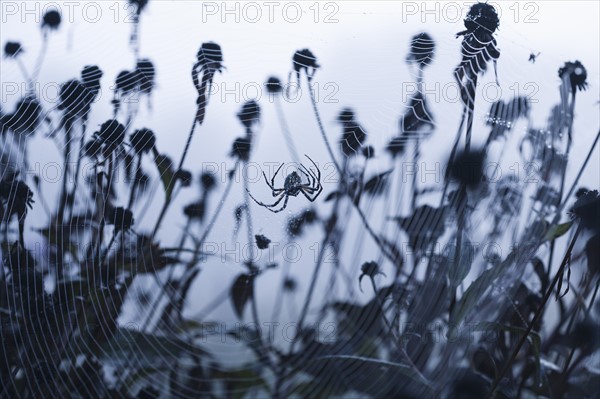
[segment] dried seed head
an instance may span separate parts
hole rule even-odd
[[[574,94],[577,89],[581,91],[586,90],[588,83],[586,82],[587,78],[587,70],[579,60],[574,62],[566,62],[563,67],[560,68],[558,72],[560,79],[566,79],[568,78],[571,85],[571,89]]]
[[[236,157],[240,160],[244,161],[248,161],[249,159],[251,147],[251,142],[250,138],[246,137],[240,137],[235,140],[232,146],[232,149],[230,153],[231,156]]]
[[[214,174],[210,172],[203,172],[200,176],[200,183],[202,187],[205,191],[209,191],[216,187],[217,182]]]
[[[278,77],[270,76],[265,84],[266,90],[267,88],[268,93],[275,94],[281,93],[283,89],[283,86],[280,79],[276,78]]]
[[[123,93],[127,93],[132,92],[135,88],[139,80],[138,74],[134,71],[130,72],[125,70],[119,73],[115,81],[115,86],[116,90]]]
[[[183,212],[189,219],[203,221],[205,214],[205,203],[202,201],[198,201],[190,204],[184,207]]]
[[[154,87],[154,82],[156,74],[155,68],[153,64],[150,60],[146,59],[140,59],[136,65],[136,69],[137,79],[140,85],[140,90],[144,93],[150,93]]]
[[[265,236],[263,235],[255,235],[256,244],[260,250],[268,248],[270,243],[272,241]]]
[[[423,67],[430,65],[432,61],[434,55],[435,43],[429,34],[422,32],[412,37],[410,47],[410,51],[407,57],[407,63],[416,63]]]
[[[175,176],[174,174],[175,179],[179,180],[182,187],[188,187],[191,185],[192,181],[192,173],[187,170],[179,169],[181,170],[176,171]]]
[[[223,57],[220,45],[216,43],[212,42],[204,42],[201,46],[197,53],[197,59],[202,69],[208,72],[212,73],[216,72],[220,72],[223,67],[222,63],[223,61]]]
[[[293,66],[295,73],[299,73],[303,70],[308,71],[309,68],[316,69],[320,67],[317,62],[315,55],[308,49],[303,49],[295,52],[293,59]]]
[[[47,28],[52,30],[56,30],[60,26],[61,20],[61,16],[59,12],[55,9],[53,9],[48,11],[44,14],[42,22],[42,26],[43,28]]]
[[[7,58],[13,58],[17,57],[20,53],[24,51],[20,43],[18,42],[12,42],[8,41],[10,42],[6,42],[4,49],[6,59]]]
[[[154,148],[156,140],[154,134],[152,130],[146,128],[142,128],[135,131],[131,134],[130,138],[130,142],[136,153],[137,154],[147,153]]]
[[[14,113],[10,115],[4,123],[10,129],[18,133],[31,134],[35,133],[42,119],[42,107],[38,100],[35,97],[29,96],[20,100],[17,104]]]
[[[92,139],[85,144],[83,152],[85,157],[86,156],[90,158],[95,158],[99,156],[101,152],[102,144],[99,140],[93,139]]]
[[[125,136],[125,127],[120,123],[116,120],[112,119],[107,121],[102,124],[98,133],[97,138],[105,145],[106,149],[110,152],[116,148],[123,143]]]
[[[260,118],[260,107],[256,101],[252,100],[245,102],[241,109],[238,113],[237,116],[240,121],[246,128],[250,128],[254,124],[258,122]]]
[[[577,218],[584,228],[598,232],[600,232],[600,193],[596,190],[591,190],[584,193],[579,193],[580,195],[569,212],[572,218]]]
[[[122,207],[115,208],[109,213],[107,223],[115,226],[115,232],[126,231],[132,227],[134,223],[133,213],[129,210]]]
[[[468,31],[475,34],[484,33],[491,34],[495,32],[499,26],[499,18],[495,8],[490,4],[478,2],[472,6],[464,20],[464,24]]]
[[[462,152],[457,154],[452,164],[448,165],[448,169],[450,172],[451,176],[465,186],[473,188],[480,184],[483,180],[483,165],[485,157],[485,151],[473,150],[468,152]]]

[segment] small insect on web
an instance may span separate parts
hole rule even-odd
[[[283,211],[286,207],[290,196],[298,196],[301,192],[310,202],[314,202],[323,190],[320,180],[321,173],[318,167],[311,158],[305,155],[309,159],[316,169],[316,173],[302,164],[298,170],[309,180],[305,183],[302,182],[302,177],[295,170],[286,177],[283,188],[274,188],[275,178],[284,164],[281,164],[269,182],[264,171],[263,175],[268,186],[271,188],[273,197],[279,197],[274,204],[266,204],[259,201],[248,191],[251,198],[258,204],[266,208],[275,213]],[[275,209],[282,200],[284,201],[282,206],[278,209]]]

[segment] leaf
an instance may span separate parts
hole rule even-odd
[[[388,182],[390,173],[394,170],[388,170],[373,177],[365,183],[363,188],[364,192],[368,194],[373,196],[381,194],[384,190]]]
[[[572,220],[568,222],[556,225],[549,228],[544,238],[546,240],[552,241],[557,238],[567,233],[573,224]]]
[[[448,252],[449,263],[448,274],[450,289],[453,291],[460,285],[469,272],[476,252],[470,240],[469,241],[463,231],[462,235],[460,256],[460,260],[456,260],[456,245],[451,246]]]
[[[243,312],[246,304],[253,296],[253,281],[254,277],[250,275],[246,274],[240,274],[235,280],[231,287],[230,294],[231,300],[235,311],[238,318],[243,319]]]
[[[171,160],[166,156],[155,153],[154,161],[156,165],[165,191],[166,201],[170,201],[175,181],[175,173],[173,170],[173,165]]]
[[[493,322],[481,322],[474,326],[474,331],[482,331],[486,332],[491,330],[498,331],[505,331],[515,335],[519,337],[526,333],[527,329],[522,327],[511,326]],[[536,368],[537,371],[540,372],[540,366],[541,357],[540,359],[541,349],[541,337],[536,331],[531,331],[527,338],[530,344],[535,358]]]
[[[459,325],[467,314],[472,310],[475,305],[481,301],[484,294],[494,281],[507,270],[508,270],[513,263],[529,262],[535,253],[543,236],[543,232],[539,229],[537,225],[532,234],[528,234],[529,242],[525,243],[511,252],[504,261],[483,272],[469,287],[453,309],[449,319],[449,324],[454,325]]]
[[[324,202],[328,202],[334,199],[343,197],[344,193],[339,191],[333,191],[325,197]]]

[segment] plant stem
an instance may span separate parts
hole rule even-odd
[[[532,330],[543,314],[546,305],[559,280],[563,277],[564,270],[571,256],[573,249],[582,229],[581,225],[579,223],[577,229],[571,241],[560,266],[552,282],[548,288],[533,318],[529,323],[525,332],[519,341],[508,360],[494,381],[490,391],[489,398],[494,398],[496,390],[503,377],[507,373],[517,356]]]
[[[281,96],[275,96],[275,103],[276,113],[284,135],[288,149],[295,163],[300,163],[300,157],[298,153],[291,133],[286,121],[285,116],[281,102]]]
[[[345,179],[344,173],[336,160],[335,156],[325,132],[324,128],[317,105],[314,93],[310,84],[313,79],[309,77],[308,82],[308,88],[310,95],[311,103],[316,117],[320,132],[325,144],[331,159],[335,166],[340,176],[340,179]]]
[[[161,210],[158,218],[152,233],[151,237],[154,238],[157,233],[164,218],[169,207],[172,202],[173,198],[165,198],[165,201]],[[179,165],[175,172],[179,171],[182,167],[188,152],[195,129],[196,125],[197,119],[195,118],[192,125],[181,157],[179,163]],[[175,184],[177,183],[173,180],[169,183],[170,187],[166,187],[166,192],[172,191]]]
[[[134,180],[133,180],[129,198],[127,209],[131,210],[132,207],[135,200],[135,195],[141,174],[140,175],[141,167],[142,155],[141,153],[137,155],[137,157],[136,164],[134,174]]]

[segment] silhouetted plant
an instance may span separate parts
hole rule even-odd
[[[220,46],[210,41],[201,45],[191,76],[199,97],[189,135],[178,164],[158,147],[155,133],[137,120],[137,104],[129,102],[120,110],[122,96],[151,95],[159,77],[152,61],[139,57],[138,24],[148,0],[128,0],[135,19],[131,39],[135,67],[119,72],[114,87],[114,113],[87,133],[87,124],[94,102],[100,96],[102,71],[95,65],[84,66],[80,77],[61,84],[57,107],[45,111],[46,101],[33,92],[50,33],[61,25],[61,14],[51,9],[41,19],[42,47],[31,75],[23,63],[19,42],[5,43],[4,56],[17,62],[28,90],[10,111],[0,109],[0,126],[4,164],[4,144],[49,128],[55,130],[34,140],[53,140],[60,148],[65,170],[77,155],[76,173],[63,173],[58,201],[48,201],[47,182],[25,165],[3,171],[0,181],[0,293],[0,397],[218,397],[222,396],[325,397],[481,398],[486,397],[596,397],[596,373],[591,366],[599,348],[596,314],[600,255],[600,196],[597,190],[580,188],[579,181],[598,148],[599,131],[570,186],[565,187],[568,165],[581,159],[570,154],[577,91],[587,89],[587,72],[579,61],[565,63],[559,70],[561,96],[544,127],[514,128],[519,119],[528,118],[534,105],[523,96],[494,103],[484,121],[490,130],[483,148],[470,148],[477,78],[499,55],[494,35],[500,24],[492,4],[475,3],[464,20],[462,60],[455,72],[464,102],[463,117],[449,158],[444,185],[419,188],[413,179],[413,201],[406,201],[406,182],[398,167],[380,168],[377,143],[367,146],[367,135],[351,109],[342,109],[337,120],[341,125],[340,154],[332,152],[311,86],[320,65],[309,49],[298,50],[292,57],[292,72],[299,84],[305,73],[320,133],[339,174],[337,184],[316,208],[303,209],[282,221],[288,241],[312,240],[315,260],[295,267],[278,248],[276,238],[256,233],[245,179],[242,203],[228,201],[237,173],[252,157],[263,104],[247,101],[236,115],[244,131],[234,140],[229,153],[235,161],[222,188],[216,175],[205,171],[194,176],[184,165],[196,125],[202,126],[213,77],[224,68]],[[423,71],[432,61],[437,43],[424,31],[413,36],[406,60],[416,75],[417,90],[403,110],[396,135],[385,148],[393,157],[416,163],[422,160],[419,148],[436,126],[423,89]],[[235,233],[244,224],[251,260],[240,260],[226,254],[203,253],[224,208],[233,211]],[[500,144],[502,154],[518,149],[523,160],[538,165],[535,188],[513,174],[486,181],[483,167]],[[228,297],[240,327],[217,332],[235,340],[243,365],[227,366],[204,340],[228,322],[213,313]],[[296,320],[297,336],[291,343],[265,338],[258,327],[266,320],[258,301],[269,287],[277,287],[271,322],[283,321],[282,304],[288,306],[284,316]],[[239,268],[230,281],[207,281],[223,290],[201,306],[205,311],[193,315],[192,291],[206,287],[205,272],[219,255]],[[186,220],[177,243],[170,247],[171,235],[156,235],[167,212],[181,188],[194,186],[195,195],[179,209]],[[165,198],[152,231],[138,232],[153,197],[144,204],[136,190],[156,183]],[[273,75],[264,84],[275,105],[291,158],[300,161],[282,110],[283,84]],[[317,176],[300,165],[282,188],[266,181],[283,201]],[[512,246],[508,252],[489,253],[473,244],[484,240]],[[551,256],[559,239],[568,243],[563,257],[556,265]],[[317,328],[325,321],[335,322],[335,333],[323,338]],[[30,221],[35,191],[36,213],[46,213],[47,222]],[[467,340],[452,334],[463,326],[473,327]],[[78,178],[84,156],[91,161],[88,175]],[[129,199],[118,178],[121,168],[125,168]],[[425,195],[441,193],[440,206],[433,206]],[[253,256],[256,247],[275,258],[266,260]],[[137,328],[129,328],[128,313],[141,322]],[[32,251],[31,232],[44,249]],[[72,151],[72,139],[80,138],[79,155]],[[361,281],[367,276],[373,290],[362,290]],[[294,274],[312,271],[309,282]],[[276,285],[264,277],[282,274]],[[465,149],[457,148],[466,128]],[[211,195],[220,192],[213,208]],[[567,209],[570,220],[560,223]],[[555,297],[557,311],[548,306]],[[447,339],[436,339],[442,329]]]

